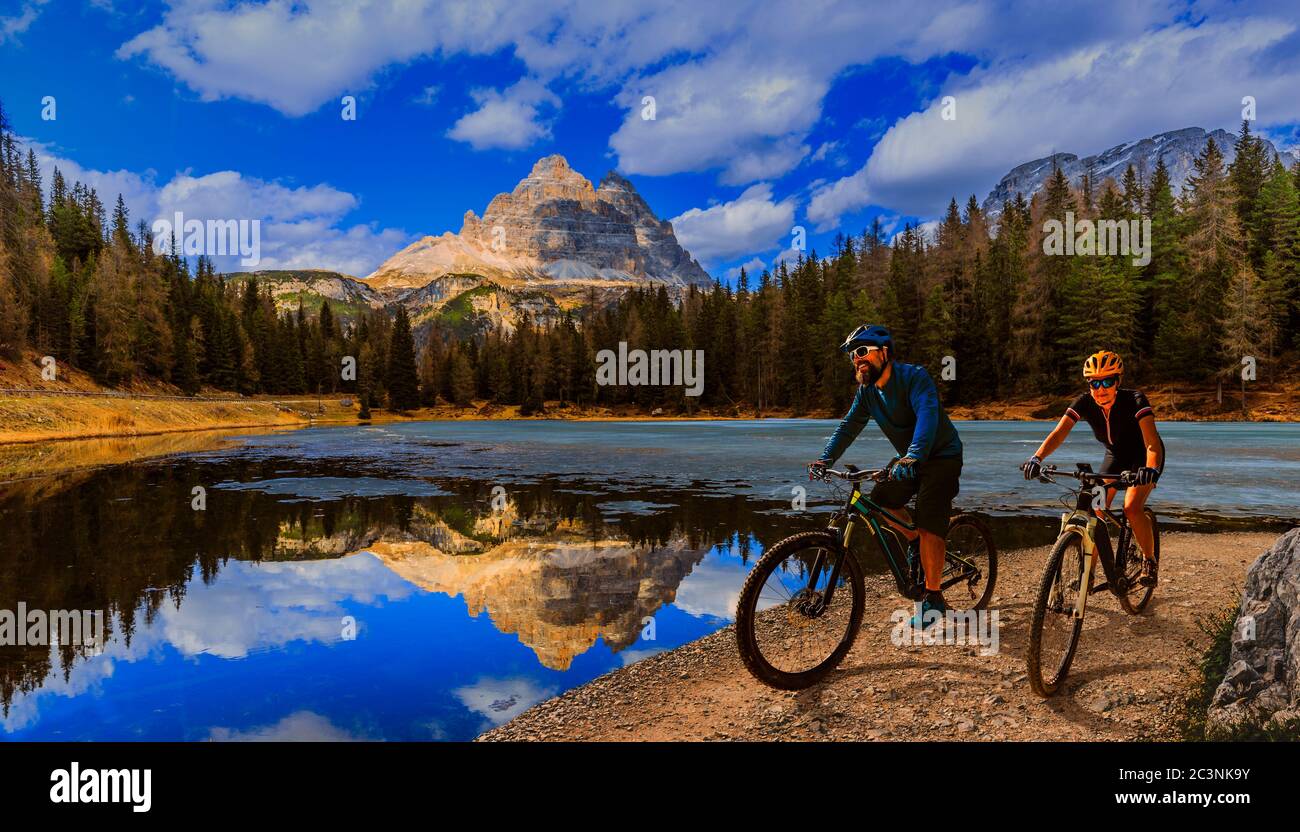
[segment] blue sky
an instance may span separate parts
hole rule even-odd
[[[1300,16],[1293,3],[1096,2],[1065,10],[1055,3],[972,0],[963,3],[735,2],[716,4],[614,0],[531,3],[524,0],[393,4],[337,0],[174,0],[168,3],[127,3],[122,0],[5,0],[0,7],[0,94],[16,132],[36,145],[46,171],[53,165],[96,186],[107,203],[123,192],[135,219],[171,216],[262,219],[263,267],[322,267],[362,276],[419,235],[459,230],[466,209],[481,213],[492,196],[513,186],[541,156],[559,152],[593,181],[612,168],[626,174],[712,275],[725,277],[743,262],[760,268],[787,254],[794,225],[807,228],[810,247],[826,253],[837,231],[857,233],[879,214],[890,228],[938,216],[950,196],[985,195],[1010,167],[1057,150],[1087,155],[1125,141],[1187,126],[1237,128],[1243,95],[1257,99],[1258,128],[1282,146],[1294,146],[1300,110]],[[346,94],[357,99],[356,121],[339,117]],[[939,117],[944,96],[956,99],[956,119]],[[655,119],[641,118],[645,96],[655,99]],[[55,119],[42,119],[44,97],[54,97]]]

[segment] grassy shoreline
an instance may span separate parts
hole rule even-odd
[[[70,395],[70,393],[108,393],[85,378],[74,377],[56,384],[45,384],[27,374],[26,378],[6,377],[0,388],[0,445],[22,443],[149,435],[174,432],[359,423],[356,404],[349,395],[193,399],[158,395],[178,392],[168,387],[150,386],[127,389],[122,396]],[[579,406],[548,401],[542,410],[525,414],[519,405],[504,405],[480,400],[466,406],[444,404],[401,413],[374,408],[369,422],[444,420],[520,420],[625,421],[740,420],[774,418],[834,419],[842,413],[822,410],[797,412],[786,409],[757,410],[751,407],[703,408],[682,412],[624,406]],[[1162,422],[1201,421],[1300,422],[1300,384],[1277,384],[1251,392],[1250,410],[1244,413],[1230,395],[1221,402],[1216,389],[1156,387],[1146,391]],[[1012,420],[1056,420],[1069,402],[1070,396],[1040,396],[1022,399],[953,406],[947,410],[955,421]],[[49,389],[49,393],[7,393],[4,388]]]
[[[356,404],[342,405],[346,397],[295,399],[168,400],[127,398],[88,398],[53,395],[0,395],[0,445],[257,427],[302,427],[320,424],[359,424]],[[518,406],[479,402],[467,407],[443,405],[399,413],[375,408],[368,422],[448,420],[455,421],[508,420],[625,421],[694,421],[802,418],[815,419],[837,418],[840,414],[827,412],[793,413],[787,411],[699,410],[689,413],[649,413],[630,408],[582,407],[554,404],[536,413],[524,414]],[[954,407],[949,412],[955,421],[1011,420],[1018,421],[1054,419],[1055,403],[1032,401]],[[1162,417],[1161,422],[1190,421],[1300,422],[1300,412],[1253,413],[1254,418],[1242,419],[1240,411],[1205,413],[1163,411],[1176,418]]]

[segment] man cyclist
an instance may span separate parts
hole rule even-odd
[[[1089,423],[1097,440],[1105,446],[1106,452],[1100,473],[1114,474],[1126,471],[1137,471],[1136,484],[1127,488],[1124,504],[1124,511],[1144,558],[1140,584],[1153,587],[1158,581],[1157,564],[1153,557],[1154,540],[1152,526],[1142,508],[1162,473],[1165,456],[1163,442],[1158,433],[1152,408],[1142,391],[1119,387],[1124,369],[1122,358],[1114,352],[1102,350],[1087,358],[1082,372],[1090,388],[1075,400],[1037,450],[1021,467],[1027,480],[1039,477],[1043,460],[1062,444],[1076,423],[1082,418]],[[1119,487],[1118,483],[1106,488],[1106,508],[1110,507]]]
[[[947,610],[941,589],[946,537],[954,497],[958,494],[963,448],[956,430],[941,405],[935,383],[924,367],[894,361],[892,336],[884,326],[864,325],[851,332],[839,349],[851,357],[859,385],[851,407],[827,443],[820,458],[809,465],[811,477],[835,463],[873,417],[899,455],[888,466],[888,480],[877,483],[869,497],[907,521],[910,516],[904,507],[913,494],[917,496],[915,524],[918,530],[911,531],[890,522],[909,542],[909,557],[919,557],[924,570],[926,593],[911,626],[920,629],[926,622],[926,614],[932,611],[940,614],[929,619],[931,624]]]

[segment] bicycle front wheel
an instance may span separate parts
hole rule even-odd
[[[740,592],[735,625],[739,652],[747,668],[759,680],[772,687],[790,690],[810,687],[836,667],[850,649],[860,627],[865,603],[864,575],[856,557],[841,547],[835,535],[827,532],[806,532],[789,537],[774,546],[759,559]],[[837,564],[841,566],[832,593],[831,578]]]
[[[1069,531],[1060,537],[1050,554],[1034,605],[1027,658],[1027,674],[1032,690],[1043,698],[1055,694],[1065,679],[1075,654],[1083,622],[1073,616],[1084,574],[1085,556],[1082,546],[1083,540],[1079,532]],[[1089,591],[1091,587],[1091,573],[1089,573]]]

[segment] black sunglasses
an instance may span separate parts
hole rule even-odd
[[[1095,390],[1101,388],[1110,388],[1116,385],[1119,380],[1119,376],[1111,376],[1106,378],[1090,380],[1089,383],[1090,387]]]

